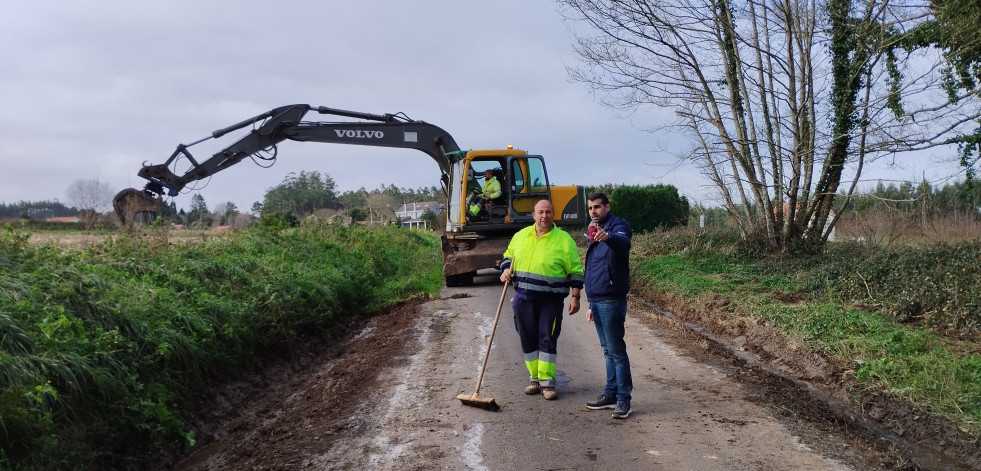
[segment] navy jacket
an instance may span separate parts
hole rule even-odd
[[[601,242],[592,242],[587,245],[585,266],[585,291],[589,301],[612,300],[624,300],[629,290],[629,253],[631,246],[632,229],[629,224],[622,218],[609,213],[600,224],[609,236],[608,240]]]

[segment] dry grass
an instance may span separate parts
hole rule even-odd
[[[69,233],[52,231],[48,232],[32,232],[28,240],[29,244],[36,245],[53,244],[64,248],[77,250],[93,245],[101,244],[109,240],[134,237],[150,241],[155,245],[188,242],[200,242],[225,237],[228,233],[212,230],[149,230],[140,232],[133,236],[120,232],[116,233]]]
[[[931,218],[908,212],[894,211],[890,212],[873,212],[851,213],[843,215],[836,227],[838,240],[855,240],[862,241],[870,247],[890,249],[906,246],[926,246],[941,243],[954,243],[975,240],[981,237],[981,222],[973,214],[956,214],[938,218]]]

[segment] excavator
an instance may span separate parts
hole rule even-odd
[[[160,211],[164,196],[175,197],[190,183],[207,178],[248,158],[258,163],[274,161],[278,154],[278,144],[285,140],[405,148],[422,151],[434,159],[441,173],[441,186],[446,196],[446,228],[441,237],[444,260],[443,272],[447,286],[471,285],[478,269],[499,268],[508,241],[517,231],[533,223],[532,211],[535,203],[542,199],[550,199],[555,210],[555,224],[562,226],[583,226],[586,220],[584,187],[580,186],[552,186],[549,182],[544,159],[541,155],[531,155],[510,145],[501,150],[461,150],[453,137],[441,128],[427,122],[409,119],[404,113],[374,114],[301,104],[279,107],[213,132],[208,136],[188,144],[180,144],[165,162],[158,164],[145,163],[137,174],[148,181],[142,191],[131,188],[120,191],[113,200],[114,209],[124,227],[130,227],[135,214]],[[248,126],[252,129],[235,142],[202,161],[192,155],[189,148],[210,139],[217,139]],[[491,171],[501,184],[502,193],[474,215],[469,199],[479,191],[487,169]],[[304,117],[311,112],[350,119],[336,122],[304,121]],[[187,170],[180,174],[173,172],[179,165]]]

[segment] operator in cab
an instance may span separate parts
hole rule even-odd
[[[488,202],[493,199],[500,197],[502,193],[501,184],[494,175],[493,169],[488,169],[484,171],[484,182],[481,190],[471,200],[469,209],[472,215],[477,215],[480,211],[484,209]]]

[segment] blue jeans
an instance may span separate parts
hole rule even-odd
[[[592,317],[606,361],[606,384],[603,394],[608,397],[614,397],[619,401],[627,401],[631,400],[632,382],[629,360],[624,339],[627,304],[625,300],[612,300],[590,301],[589,307],[592,311]]]

